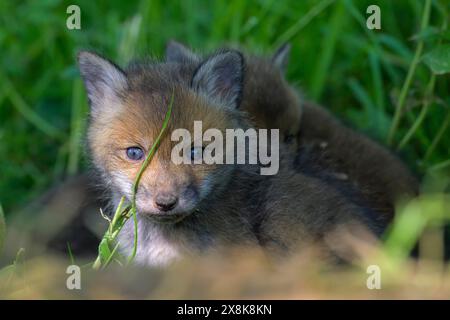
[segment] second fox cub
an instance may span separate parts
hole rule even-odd
[[[336,118],[323,108],[300,97],[284,78],[283,73],[288,64],[290,49],[289,44],[282,46],[271,58],[247,55],[245,65],[246,70],[243,96],[242,109],[248,113],[256,125],[263,128],[279,128],[283,141],[293,149],[298,147],[296,163],[299,170],[304,171],[303,165],[308,162],[308,171],[321,175],[331,173],[331,178],[337,177],[361,192],[368,204],[388,220],[393,216],[395,204],[401,197],[411,197],[417,195],[419,189],[418,182],[401,161],[382,146],[345,126]],[[186,47],[175,41],[169,41],[166,50],[167,61],[189,64],[199,64],[202,58]]]
[[[362,226],[375,234],[381,231],[372,211],[346,200],[339,191],[319,179],[296,173],[283,164],[276,176],[259,176],[259,165],[215,164],[174,164],[171,160],[171,151],[175,144],[169,136],[165,136],[151,162],[143,174],[136,196],[138,215],[138,239],[137,262],[148,265],[163,265],[184,255],[199,254],[233,246],[256,246],[275,253],[288,253],[307,243],[325,244],[324,238],[344,226]],[[167,133],[179,128],[192,130],[194,121],[202,121],[204,129],[215,128],[223,131],[227,128],[248,128],[249,124],[244,114],[239,111],[242,90],[244,61],[240,53],[233,51],[223,51],[208,58],[187,78],[183,64],[163,63],[134,63],[124,70],[94,53],[82,52],[78,55],[79,66],[89,98],[91,119],[88,131],[88,141],[93,164],[110,193],[113,204],[117,204],[122,195],[131,200],[133,182],[150,147],[158,134],[170,100],[173,94],[173,109]],[[120,244],[123,251],[129,254],[133,245],[134,228],[132,223],[127,223],[121,235]],[[192,149],[193,158],[198,150]]]

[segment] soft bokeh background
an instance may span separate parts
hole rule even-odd
[[[445,253],[445,237],[449,237],[449,229],[445,225],[449,218],[450,142],[450,79],[448,75],[450,32],[447,27],[449,21],[450,3],[445,0],[432,0],[429,23],[422,24],[425,1],[409,0],[394,1],[362,0],[280,1],[276,0],[170,1],[65,1],[56,0],[25,1],[3,0],[0,5],[0,243],[2,235],[1,206],[8,223],[26,211],[25,219],[29,224],[41,217],[36,208],[37,199],[69,178],[85,171],[87,166],[83,142],[87,107],[85,94],[75,63],[76,52],[80,49],[94,49],[122,65],[133,57],[153,56],[162,58],[166,40],[177,39],[202,52],[207,52],[225,44],[241,47],[250,52],[269,54],[286,41],[293,45],[287,76],[290,81],[301,87],[307,97],[321,103],[350,125],[396,151],[423,181],[424,196],[410,203],[400,205],[399,216],[385,242],[385,251],[399,259],[407,259],[413,247],[422,256],[440,265],[449,252]],[[372,3],[381,7],[382,31],[372,31],[366,28],[366,9]],[[81,7],[81,30],[67,30],[66,25],[66,9],[72,3]],[[392,124],[399,101],[403,101],[404,110],[394,131]],[[418,64],[409,86],[404,87],[405,79],[415,60]],[[12,252],[17,252],[19,245],[10,241],[4,246]],[[440,74],[433,75],[429,64],[439,69]],[[422,59],[431,53],[432,60]],[[402,100],[401,91],[403,87],[406,94]]]

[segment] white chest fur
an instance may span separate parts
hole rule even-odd
[[[141,221],[138,225],[138,240],[137,251],[135,261],[139,264],[149,266],[165,266],[182,257],[182,250],[181,243],[168,239],[161,230],[151,224]],[[129,220],[119,236],[120,246],[122,253],[129,256],[132,253],[134,244],[134,224]]]

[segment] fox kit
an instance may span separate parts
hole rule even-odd
[[[286,44],[277,50],[271,58],[252,56],[246,56],[246,77],[244,83],[242,109],[247,112],[258,127],[267,128],[279,128],[282,140],[296,150],[296,163],[298,170],[305,171],[304,165],[308,162],[307,168],[308,174],[327,176],[332,180],[344,180],[362,193],[370,206],[378,211],[388,220],[392,218],[396,201],[402,197],[411,197],[417,195],[419,187],[417,181],[400,160],[383,147],[364,136],[346,127],[327,111],[323,108],[300,98],[293,87],[288,84],[283,75],[289,59],[290,46]],[[200,57],[183,45],[171,40],[166,47],[166,60],[187,64],[201,61]]]
[[[243,88],[244,66],[243,56],[236,51],[223,51],[209,57],[197,66],[190,77],[186,77],[192,68],[179,63],[135,63],[123,70],[96,54],[84,51],[78,54],[79,66],[90,104],[90,122],[88,130],[88,142],[93,163],[110,193],[112,202],[115,206],[123,195],[131,202],[134,180],[150,147],[159,133],[169,102],[173,96],[172,114],[166,132],[154,157],[144,172],[136,196],[138,227],[138,244],[136,262],[146,265],[164,265],[183,256],[200,254],[235,246],[247,246],[261,248],[275,254],[288,253],[309,242],[322,244],[325,236],[342,226],[363,226],[374,233],[381,231],[373,214],[366,209],[346,200],[336,189],[318,179],[291,171],[287,165],[282,165],[278,174],[269,176],[259,175],[259,164],[173,164],[171,152],[176,143],[170,139],[170,131],[181,128],[192,131],[194,121],[202,121],[204,129],[215,128],[222,132],[227,128],[246,129],[251,125],[239,108]],[[133,244],[134,230],[133,223],[127,223],[120,235],[120,246],[123,253],[130,254]],[[203,151],[189,145],[190,157],[194,158]]]

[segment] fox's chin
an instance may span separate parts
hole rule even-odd
[[[138,210],[140,216],[144,217],[144,218],[157,223],[174,224],[180,222],[189,216],[194,212],[194,208],[190,210],[185,210],[181,211],[176,209],[169,211],[165,212],[156,210],[148,212],[149,211],[140,211]]]
[[[153,222],[165,224],[175,224],[180,222],[190,215],[190,213],[176,213],[172,214],[168,213],[163,213],[165,214],[147,214],[146,217],[147,218]]]

